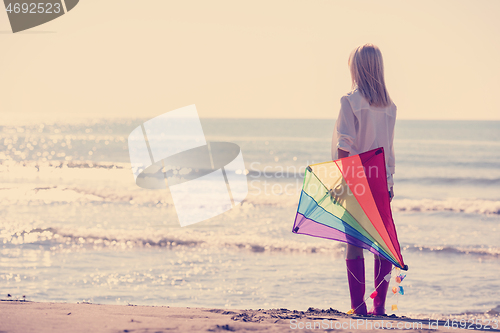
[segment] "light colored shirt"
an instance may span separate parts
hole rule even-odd
[[[388,187],[394,186],[393,175],[395,172],[395,159],[393,142],[394,140],[394,132],[397,108],[393,101],[388,107],[378,107],[370,106],[368,102],[357,89],[355,89],[341,98],[341,108],[337,119],[332,141],[332,160],[338,159],[338,149],[342,149],[352,155],[359,154],[383,146],[385,155]]]

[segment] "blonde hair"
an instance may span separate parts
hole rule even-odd
[[[389,106],[392,102],[387,91],[384,78],[383,58],[380,49],[376,46],[372,44],[366,44],[356,48],[351,54],[348,62],[350,69],[353,89],[357,85],[359,91],[364,98],[373,106],[384,107]]]

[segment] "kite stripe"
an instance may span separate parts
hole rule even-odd
[[[372,243],[376,244],[380,249],[390,256],[397,260],[395,256],[392,255],[390,250],[367,217],[354,196],[346,193],[340,196],[335,196],[336,201],[332,200],[332,197],[323,183],[317,178],[313,168],[313,172],[306,172],[303,189],[304,192],[315,201],[315,204],[320,206],[330,214],[348,224]],[[303,203],[301,199],[299,204],[298,211],[306,216],[310,218],[310,213],[317,208],[311,202]],[[338,172],[337,179],[329,179],[329,186],[335,186],[337,184],[343,184],[347,189],[347,185],[344,180],[341,173],[337,168],[335,164],[332,165]],[[349,210],[345,209],[349,206]]]
[[[366,179],[366,175],[363,170],[363,166],[359,157],[359,155],[354,155],[343,159],[335,161],[345,178],[350,188],[363,210],[370,220],[377,231],[378,232],[393,255],[397,258],[397,253],[393,245],[383,222],[381,218],[373,198],[373,195]]]
[[[346,181],[338,167],[335,163],[329,161],[329,166],[317,164],[311,166],[312,173],[306,173],[303,190],[310,195],[316,198],[311,192],[318,192],[317,188],[317,184],[314,184],[314,180],[318,179],[325,188],[324,192],[328,192],[327,188],[334,189],[331,198],[335,200],[335,203],[343,208],[341,214],[333,214],[348,223],[361,233],[373,241],[387,253],[394,257],[395,261],[397,257],[391,254],[391,250],[372,223],[366,214],[355,196],[349,192],[349,187]],[[332,200],[324,200],[321,197],[320,203],[324,208],[330,211],[338,211],[337,207],[332,207]],[[343,212],[347,212],[348,216],[343,216]],[[311,175],[315,176],[313,179]],[[327,209],[328,205],[330,209]]]
[[[303,215],[297,212],[296,219],[296,224],[300,225],[297,234],[302,234],[310,236],[317,237],[339,241],[357,246],[367,250],[375,254],[385,258],[393,264],[399,268],[399,263],[391,257],[387,256],[384,252],[378,252],[377,249],[361,241],[354,236],[349,235],[329,226],[319,223],[316,221],[307,218]]]
[[[390,201],[387,189],[386,176],[387,175],[385,161],[384,150],[382,146],[380,149],[367,152],[359,155],[361,161],[364,167],[364,170],[368,170],[369,174],[374,167],[377,173],[374,177],[370,174],[366,177],[376,205],[385,227],[398,256],[398,260],[404,267],[403,259],[400,251],[400,247],[390,206]]]
[[[374,254],[382,256],[399,266],[395,257],[385,251],[370,239],[364,236],[347,223],[336,216],[327,211],[305,192],[302,190],[300,200],[302,204],[297,212],[296,219],[294,225],[294,230],[297,230],[296,233],[302,233],[318,237],[339,240],[370,250]]]
[[[387,184],[384,148],[377,148],[370,151],[338,160],[310,165],[305,172],[303,186],[292,232],[302,234],[345,242],[360,247],[385,258],[401,269],[406,269],[404,264],[391,210]]]

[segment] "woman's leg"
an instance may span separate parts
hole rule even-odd
[[[363,255],[363,249],[359,247],[355,246],[351,244],[347,244],[346,255],[346,259],[356,259],[357,257],[364,258]]]
[[[379,315],[385,315],[385,302],[389,284],[390,283],[383,278],[390,273],[392,269],[392,263],[384,258],[376,255],[374,255],[374,276],[375,286],[377,293],[376,297],[373,300],[373,308],[369,312],[370,314]]]
[[[347,243],[346,256],[346,263],[351,302],[351,307],[356,314],[367,315],[367,310],[364,300],[365,288],[365,273],[363,253],[363,249]]]

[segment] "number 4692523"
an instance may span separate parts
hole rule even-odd
[[[60,13],[62,9],[60,3],[54,3],[56,4],[50,3],[8,3],[10,4],[6,7],[6,11],[10,14],[10,13],[39,14],[44,14],[42,13],[51,14],[56,13],[56,14]]]

